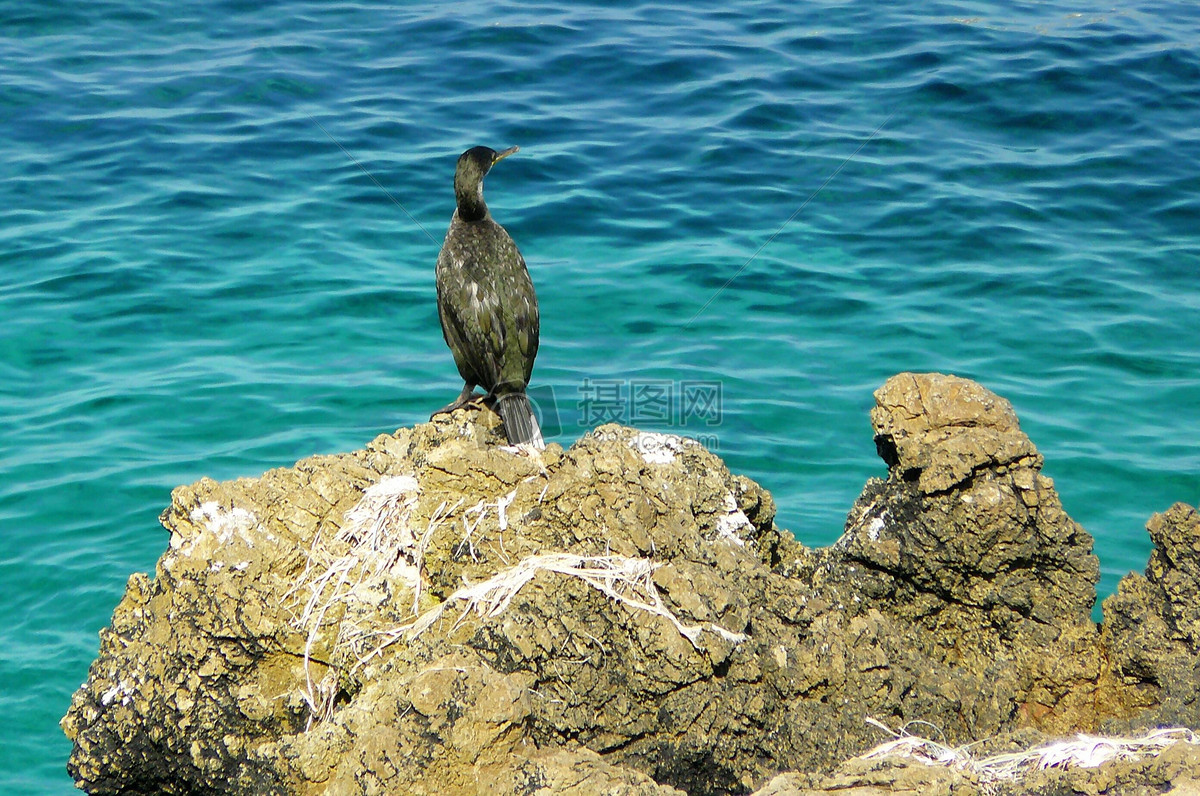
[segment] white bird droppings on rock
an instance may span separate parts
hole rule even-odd
[[[245,531],[255,527],[259,522],[253,513],[236,506],[227,510],[222,508],[218,503],[211,501],[201,504],[189,514],[192,522],[202,526],[214,534],[219,542],[223,544],[231,540],[235,532]],[[244,533],[243,536],[248,546],[253,547],[253,542]]]
[[[740,531],[744,532],[753,530],[753,526],[744,513],[740,510],[732,493],[727,493],[724,500],[724,506],[727,513],[718,518],[717,525],[718,536],[740,547],[744,546],[745,542],[738,533]]]
[[[646,462],[652,464],[669,464],[674,462],[677,454],[683,451],[688,441],[677,435],[666,434],[653,432],[638,432],[630,441],[631,446],[640,453]]]
[[[881,533],[885,526],[885,523],[881,515],[877,517],[873,518],[867,529],[868,538],[872,541],[878,541]]]
[[[132,699],[133,689],[126,681],[122,680],[115,684],[101,695],[101,703],[106,707],[110,705],[119,698],[122,705],[128,705]]]

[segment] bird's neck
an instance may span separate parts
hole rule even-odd
[[[470,222],[483,220],[488,214],[488,210],[483,196],[482,181],[476,181],[472,183],[461,183],[456,180],[455,189],[458,214],[462,220]]]

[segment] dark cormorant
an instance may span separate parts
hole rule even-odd
[[[480,398],[473,392],[476,385],[483,387],[497,406],[510,444],[530,443],[539,448],[545,446],[526,391],[539,344],[539,312],[535,292],[524,259],[506,230],[492,219],[483,197],[483,179],[495,163],[519,150],[515,146],[500,152],[479,145],[463,153],[457,161],[454,183],[457,206],[436,264],[437,302],[443,334],[466,386],[457,400],[433,414],[445,413]]]

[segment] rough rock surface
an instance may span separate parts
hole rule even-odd
[[[1104,601],[1104,646],[1132,704],[1149,711],[1136,717],[1136,722],[1200,727],[1200,549],[1200,515],[1195,508],[1178,502],[1164,513],[1154,515],[1146,526],[1155,547],[1144,575],[1131,574],[1122,579],[1115,594]],[[1119,729],[1130,722],[1112,722],[1110,726]]]
[[[75,746],[67,768],[92,793],[390,793],[763,794],[1006,793],[1005,785],[903,759],[851,759],[890,737],[868,719],[896,728],[917,721],[952,747],[987,738],[998,748],[1066,732],[1127,729],[1164,721],[1199,724],[1200,522],[1194,509],[1179,505],[1149,523],[1156,549],[1145,577],[1130,575],[1106,605],[1102,629],[1089,620],[1098,570],[1089,536],[1064,513],[1039,456],[1007,402],[970,381],[934,374],[900,374],[877,391],[872,423],[889,478],[869,481],[836,545],[811,550],[775,527],[772,497],[687,439],[604,425],[565,451],[553,444],[540,454],[504,448],[487,411],[467,410],[375,439],[361,452],[308,459],[257,478],[176,488],[162,521],[172,536],[153,578],[135,574],[62,725]],[[1039,772],[1012,793],[1158,793],[1198,778],[1198,746],[1178,744],[1154,759]]]
[[[1042,458],[1020,427],[1009,403],[970,380],[901,374],[879,388],[871,415],[877,448],[890,467],[888,481],[871,480],[851,511],[846,533],[828,555],[862,564],[854,573],[855,590],[910,630],[906,635],[933,663],[950,666],[945,688],[956,700],[971,692],[978,698],[953,727],[940,726],[958,738],[984,738],[1019,719],[1052,732],[1094,727],[1095,685],[1101,677],[1102,663],[1090,614],[1100,570],[1089,535],[1064,513],[1050,479],[1041,474]]]

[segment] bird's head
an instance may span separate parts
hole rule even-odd
[[[486,214],[486,206],[483,200],[482,189],[483,179],[495,163],[518,151],[518,146],[513,146],[500,152],[484,146],[477,146],[466,151],[459,157],[456,168],[454,182],[456,198],[460,214],[466,220],[475,220]]]
[[[466,151],[459,157],[456,169],[456,182],[459,175],[467,176],[473,179],[481,180],[495,164],[504,158],[517,152],[519,148],[514,146],[499,152],[485,146],[476,146]]]

